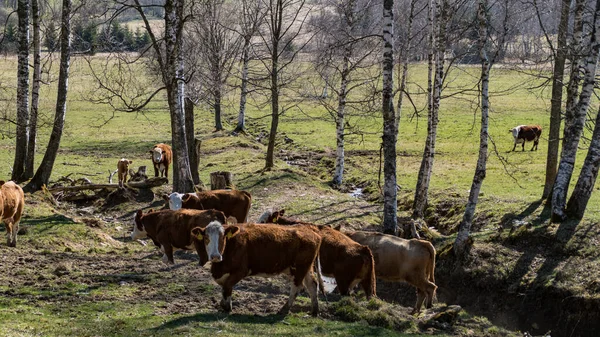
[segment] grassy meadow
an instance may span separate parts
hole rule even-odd
[[[299,296],[300,308],[285,318],[272,315],[273,299],[283,301],[289,288],[280,280],[268,287],[257,281],[244,281],[234,291],[234,315],[218,313],[219,287],[208,281],[208,268],[197,268],[195,254],[175,255],[176,267],[164,269],[154,248],[126,240],[134,210],[163,207],[159,194],[171,191],[169,185],[155,189],[154,198],[105,208],[100,201],[82,209],[67,203],[50,204],[48,196],[38,193],[28,195],[23,225],[28,230],[20,236],[17,249],[9,249],[0,241],[0,324],[0,336],[165,336],[212,335],[239,336],[262,335],[288,336],[293,335],[386,336],[430,334],[443,335],[505,336],[516,334],[490,322],[499,322],[516,330],[512,323],[461,311],[454,327],[440,327],[428,313],[415,318],[408,314],[414,295],[392,305],[360,299],[355,303],[329,301],[321,318],[306,318],[307,297]],[[255,219],[267,208],[285,207],[287,214],[318,223],[343,223],[353,228],[377,227],[381,221],[381,206],[376,196],[382,123],[379,114],[359,118],[364,135],[347,137],[346,188],[334,191],[329,185],[335,159],[335,125],[315,102],[307,98],[298,109],[291,109],[280,117],[279,134],[294,140],[290,144],[278,140],[276,170],[263,173],[266,138],[256,139],[270,128],[269,107],[257,96],[247,108],[248,135],[232,136],[228,132],[236,126],[238,91],[231,91],[224,104],[223,121],[227,132],[213,132],[214,116],[203,105],[196,108],[196,135],[203,139],[200,166],[200,179],[208,184],[210,172],[225,170],[233,172],[237,188],[250,190],[254,198],[249,219]],[[491,72],[490,149],[487,173],[478,207],[475,239],[484,247],[491,246],[499,223],[507,218],[534,222],[534,227],[520,228],[502,237],[512,242],[542,232],[550,237],[560,230],[542,220],[539,199],[543,189],[549,119],[549,89],[539,90],[542,80],[506,67],[497,67]],[[86,177],[96,183],[105,183],[121,157],[133,160],[133,168],[144,165],[153,173],[148,151],[158,142],[170,143],[170,123],[164,95],[159,95],[143,113],[114,112],[110,106],[88,101],[98,90],[83,58],[73,57],[65,130],[51,180]],[[480,68],[467,66],[452,71],[441,107],[435,160],[431,184],[430,225],[458,226],[477,160],[480,121],[474,91],[456,94],[457,88],[474,87]],[[408,215],[427,130],[426,110],[417,115],[407,106],[403,109],[398,141],[398,173],[400,216]],[[503,243],[501,249],[495,246],[488,251],[501,250],[504,258],[492,259],[507,269],[497,269],[498,278],[524,276],[515,281],[521,287],[534,280],[540,266],[537,255],[529,260]],[[39,133],[36,163],[41,161],[51,128],[56,94],[56,74],[50,75],[43,86],[40,100],[41,126]],[[16,57],[0,58],[0,83],[8,89],[1,92],[0,109],[15,113]],[[526,151],[509,152],[514,144],[509,128],[526,123],[540,124],[544,129],[538,151],[530,152],[532,143],[526,144]],[[4,122],[0,126],[0,179],[9,180],[14,157],[14,125]],[[581,285],[581,292],[593,298],[598,295],[576,281],[579,270],[573,271],[565,259],[542,282],[570,289]],[[422,109],[425,95],[415,93],[426,84],[426,64],[412,64],[409,73],[415,104]],[[589,228],[600,220],[600,197],[597,186],[582,222]],[[151,90],[154,80],[145,74],[143,65],[136,68],[134,82],[125,90]],[[365,200],[348,195],[356,185],[371,193]],[[587,150],[580,146],[573,185]],[[473,270],[484,274],[495,268],[491,261]],[[576,252],[581,241],[570,242],[563,251]],[[104,55],[94,56],[95,70],[101,69]],[[435,245],[440,253],[452,235]],[[598,255],[589,247],[580,258]],[[439,302],[432,311],[439,313],[447,307]],[[379,297],[396,301],[397,289],[394,295]],[[118,74],[108,63],[108,74]],[[512,266],[527,269],[514,273]],[[581,265],[600,269],[593,263]],[[306,165],[289,165],[302,160]],[[438,271],[435,280],[443,280]],[[581,234],[572,239],[584,240]]]

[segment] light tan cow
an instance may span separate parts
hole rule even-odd
[[[375,262],[375,268],[376,276],[382,280],[398,282],[404,281],[416,287],[417,289],[417,301],[412,313],[419,313],[424,300],[427,299],[425,307],[430,308],[437,288],[434,277],[435,261],[435,249],[429,241],[414,239],[408,240],[390,235],[375,232],[357,231],[347,231],[346,233],[350,238],[359,243],[367,246],[371,249]]]
[[[128,182],[127,181],[127,176],[129,173],[129,165],[132,164],[132,161],[125,158],[123,158],[118,161],[117,167],[118,175],[118,183],[120,188],[124,187],[124,183]]]
[[[17,238],[17,234],[19,230],[19,224],[24,207],[24,194],[22,188],[17,184],[11,181],[7,182],[0,180],[0,220],[4,220],[7,233],[7,245],[10,247],[16,247]]]

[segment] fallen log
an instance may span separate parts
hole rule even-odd
[[[61,186],[49,189],[47,190],[51,193],[54,193],[64,191],[69,191],[94,190],[106,188],[109,189],[115,189],[119,188],[119,184],[87,184],[89,185],[69,186]],[[156,187],[167,184],[168,182],[167,178],[163,177],[154,177],[143,181],[129,182],[124,185],[131,188],[141,189]]]

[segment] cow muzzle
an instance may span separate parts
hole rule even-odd
[[[223,261],[222,255],[218,254],[213,254],[209,257],[211,258],[211,262],[215,263],[222,262],[222,259]]]

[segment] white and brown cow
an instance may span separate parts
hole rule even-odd
[[[512,134],[514,138],[514,145],[512,151],[515,151],[517,144],[522,144],[522,151],[524,151],[524,146],[526,141],[534,141],[531,151],[537,150],[542,131],[542,127],[538,125],[519,125],[509,130]]]
[[[123,158],[118,161],[117,165],[118,181],[119,187],[124,187],[124,183],[128,182],[127,181],[127,176],[129,173],[129,165],[132,164],[132,161],[125,158]]]
[[[16,247],[17,238],[17,234],[19,230],[19,224],[24,208],[24,193],[21,187],[17,184],[11,181],[5,182],[0,179],[0,220],[3,220],[5,224],[7,233],[7,245],[10,247]]]
[[[353,240],[370,248],[374,256],[376,275],[379,279],[396,282],[404,281],[416,287],[417,289],[417,301],[412,313],[419,313],[424,300],[426,299],[426,307],[431,308],[437,287],[435,284],[434,274],[435,264],[435,249],[429,241],[414,239],[408,240],[390,235],[375,232],[357,231],[347,231],[346,234]]]
[[[214,210],[207,210],[203,211],[199,210],[184,209],[176,211],[168,210],[151,211],[145,214],[140,209],[136,214],[134,218],[134,227],[131,236],[132,240],[142,239],[148,237],[159,247],[164,254],[162,260],[166,264],[174,264],[173,255],[174,249],[194,250],[194,246],[191,234],[191,229],[199,227],[204,227],[212,221],[216,220],[224,222],[226,220],[225,216],[222,212]],[[207,259],[205,251],[203,255],[199,256],[200,260],[206,262]]]
[[[154,146],[152,150],[148,151],[152,154],[152,160],[154,168],[155,173],[155,177],[158,177],[160,171],[160,176],[168,178],[168,172],[169,166],[172,161],[172,150],[170,146],[163,143],[159,143]]]
[[[259,218],[259,223],[274,223],[284,225],[302,225],[307,226],[319,234],[322,238],[319,256],[322,275],[329,277],[334,277],[336,281],[338,291],[344,296],[349,294],[356,285],[360,283],[368,299],[372,296],[376,296],[375,264],[370,248],[354,241],[344,234],[328,226],[313,224],[299,221],[291,218],[283,217],[285,210],[267,211]]]
[[[288,301],[280,310],[280,314],[288,313],[294,302],[296,296],[303,286],[308,290],[312,306],[311,312],[314,317],[318,314],[317,283],[311,270],[318,253],[321,242],[320,236],[310,229],[302,226],[280,226],[272,224],[265,224],[223,225],[218,221],[214,221],[204,228],[198,227],[192,230],[195,245],[199,255],[204,250],[212,263],[211,268],[212,277],[222,288],[223,297],[221,301],[222,310],[230,311],[232,306],[231,299],[233,286],[247,276],[263,276],[267,277],[281,274],[285,274],[291,278],[291,289]]]
[[[175,192],[163,197],[168,203],[170,209],[175,210],[183,208],[196,209],[215,209],[224,212],[227,217],[232,216],[236,218],[238,223],[245,223],[247,221],[252,199],[250,193],[242,190],[213,190],[194,193],[186,193],[184,194]]]

